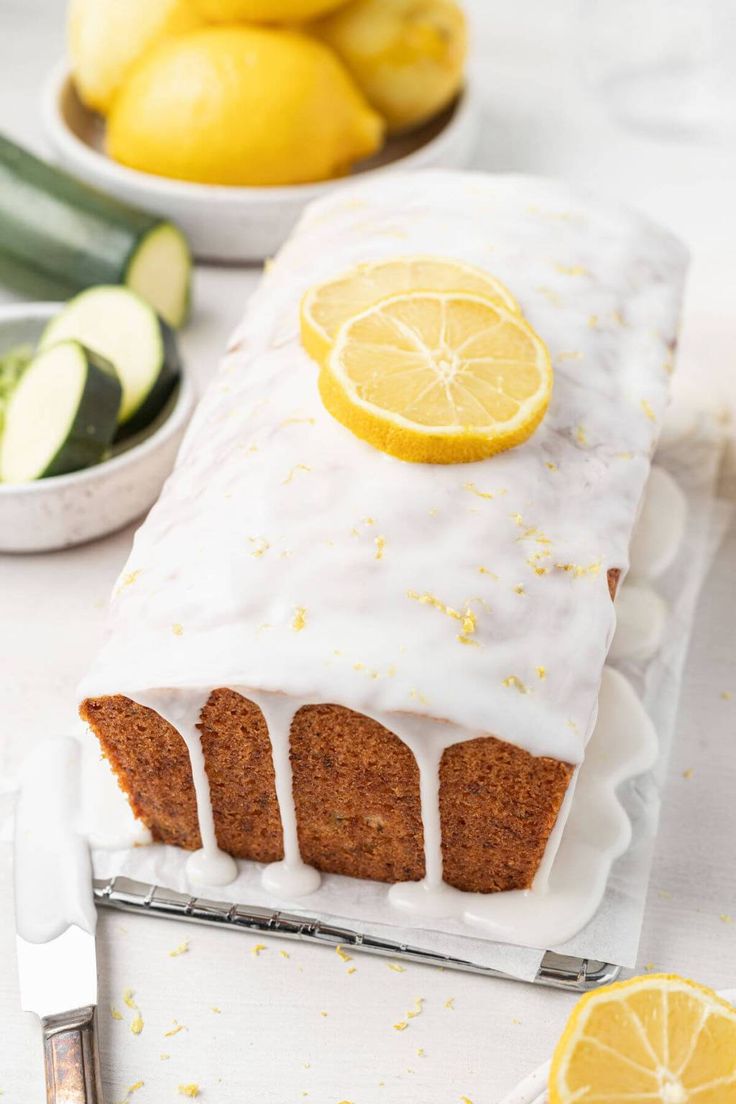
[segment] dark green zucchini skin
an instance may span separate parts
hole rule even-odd
[[[150,392],[142,404],[124,424],[119,426],[115,437],[116,441],[123,440],[149,426],[165,405],[181,377],[182,366],[175,333],[167,323],[158,318],[162,349],[162,360],[160,372]]]
[[[80,403],[66,439],[39,478],[44,478],[65,474],[89,467],[100,462],[109,448],[114,436],[122,393],[121,385],[113,365],[105,358],[77,342],[87,365],[87,376]]]
[[[151,232],[167,224],[166,220],[130,207],[82,183],[67,173],[48,164],[0,134],[0,279],[25,294],[34,286],[34,274],[40,296],[64,299],[87,287],[98,284],[125,283],[128,268],[140,245]]]

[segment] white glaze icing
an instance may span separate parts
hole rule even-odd
[[[617,594],[616,603],[617,624],[609,655],[613,661],[646,661],[657,653],[661,645],[667,619],[668,607],[664,600],[648,585],[628,579]]]
[[[76,739],[62,737],[42,742],[29,755],[23,765],[15,828],[15,899],[17,931],[20,937],[31,943],[42,943],[56,938],[74,925],[89,933],[95,930],[96,916],[91,890],[92,876],[88,841],[81,832],[77,820],[80,803],[80,746]]]
[[[292,774],[289,737],[292,720],[298,706],[294,701],[281,694],[265,694],[241,689],[241,693],[257,704],[264,715],[271,743],[274,768],[276,794],[282,823],[284,859],[268,865],[263,871],[262,878],[265,887],[279,896],[301,897],[315,891],[319,887],[321,880],[319,872],[302,861],[298,844],[296,811],[292,791]]]
[[[687,514],[687,504],[683,493],[670,474],[655,464],[650,473],[649,485],[652,493],[643,503],[632,537],[630,548],[630,573],[632,578],[653,580],[662,575],[673,562],[684,533]]]
[[[609,565],[626,569],[631,531],[664,408],[685,257],[679,243],[635,213],[593,202],[552,181],[435,172],[358,185],[311,207],[257,291],[216,379],[199,407],[172,478],[136,540],[113,601],[107,644],[83,685],[84,694],[125,693],[147,705],[166,687],[167,718],[189,733],[205,857],[218,855],[196,725],[204,687],[230,686],[267,705],[287,857],[265,876],[284,893],[316,881],[299,860],[287,750],[289,718],[305,702],[337,702],[377,719],[412,747],[420,768],[427,876],[418,887],[392,890],[397,901],[413,894],[423,905],[444,894],[436,797],[438,746],[489,731],[532,752],[580,764],[595,718],[601,671],[615,622],[605,577]],[[307,287],[368,258],[428,252],[456,257],[485,268],[505,281],[550,349],[557,369],[552,404],[539,430],[523,447],[475,465],[445,466],[403,464],[366,446],[325,414],[316,391],[316,368],[298,345],[298,303]],[[561,818],[542,867],[548,873],[565,818]],[[456,615],[475,615],[469,645]]]
[[[197,727],[202,710],[208,699],[210,691],[195,688],[171,690],[158,688],[140,691],[131,696],[137,703],[155,711],[178,731],[187,747],[191,766],[202,847],[191,854],[188,860],[188,871],[193,882],[214,886],[227,884],[235,878],[237,871],[235,860],[219,848],[216,836],[209,785],[199,731]]]

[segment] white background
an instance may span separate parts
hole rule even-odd
[[[574,999],[570,995],[413,966],[395,973],[381,960],[342,961],[334,952],[269,940],[267,949],[254,955],[252,938],[107,913],[101,917],[98,944],[103,1072],[108,1104],[123,1100],[131,1083],[145,1082],[133,1095],[134,1104],[161,1104],[178,1099],[177,1085],[196,1081],[207,1104],[292,1104],[457,1103],[494,1104],[522,1076],[548,1056]],[[617,127],[579,77],[580,6],[572,0],[474,0],[474,78],[484,102],[484,125],[476,163],[492,170],[514,169],[561,175],[634,202],[670,225],[692,246],[693,262],[677,384],[682,393],[717,397],[736,410],[736,151],[727,144],[658,141]],[[676,970],[717,986],[736,985],[736,665],[734,661],[736,530],[732,529],[703,595],[688,666],[640,953],[640,966]],[[0,557],[0,803],[7,802],[18,760],[29,743],[73,723],[74,687],[97,643],[107,594],[128,549],[129,531],[80,549],[44,556]],[[62,0],[0,0],[0,128],[35,148],[44,149],[38,111],[38,93],[48,70],[64,50]],[[2,1104],[31,1104],[44,1098],[38,1025],[17,1010],[9,847],[0,844],[0,1087]],[[195,320],[182,339],[186,361],[199,383],[205,383],[258,275],[255,270],[207,269],[197,273]],[[134,1013],[121,1002],[124,988],[134,988],[145,1026],[138,1036],[129,1029]],[[393,1029],[420,996],[424,1008],[403,1033]],[[189,952],[174,958],[167,953],[189,936]],[[174,1018],[188,1028],[167,1039]],[[734,496],[734,479],[724,481],[723,494]],[[124,1015],[113,1020],[111,1004]]]

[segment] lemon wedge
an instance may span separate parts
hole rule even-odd
[[[530,436],[547,410],[552,384],[550,358],[544,343],[522,316],[471,293],[414,291],[384,299],[344,322],[337,332],[331,352],[319,375],[319,390],[326,409],[356,435],[377,448],[405,461],[438,463],[472,462],[520,444]]]
[[[639,1104],[690,1104],[727,1104],[736,1100],[736,1010],[712,991],[676,975],[655,974],[638,977],[588,994],[577,1003],[556,1049],[551,1066],[549,1088],[551,1104]]]
[[[519,312],[519,307],[513,296],[502,283],[479,268],[447,258],[428,256],[411,256],[363,263],[337,278],[311,288],[304,296],[301,306],[301,342],[310,355],[321,364],[326,361],[338,329],[344,322],[380,300],[408,291],[468,292],[488,299],[512,312]]]

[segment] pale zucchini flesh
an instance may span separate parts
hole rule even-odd
[[[122,400],[118,418],[121,435],[133,433],[149,424],[166,402],[180,375],[180,363],[174,334],[146,302],[129,289],[118,286],[105,286],[88,289],[69,301],[48,324],[41,337],[40,348],[47,348],[62,340],[75,339],[102,355],[114,365],[122,386]]]
[[[121,394],[121,386],[114,369],[103,357],[75,341],[65,341],[37,354],[27,367],[13,392],[6,411],[3,436],[0,445],[0,481],[12,483],[21,483],[64,474],[91,466],[103,459],[114,437]]]

